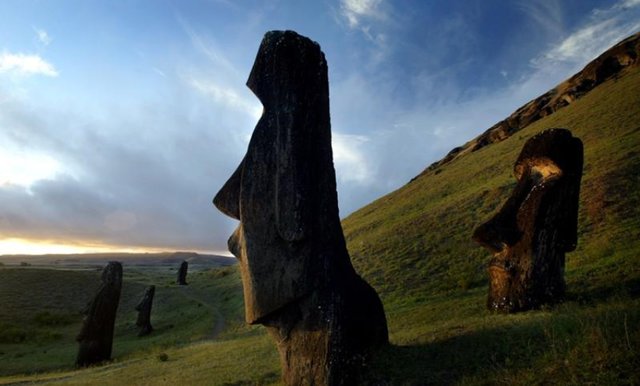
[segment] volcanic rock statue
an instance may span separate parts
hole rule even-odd
[[[529,139],[525,144],[514,166],[514,173],[518,182],[510,197],[497,214],[474,231],[473,239],[495,254],[489,264],[490,287],[487,306],[491,310],[508,313],[533,309],[545,304],[551,304],[562,300],[565,292],[564,270],[565,262],[565,252],[574,251],[577,243],[577,225],[580,184],[583,164],[583,146],[581,140],[572,136],[571,131],[564,129],[549,129]]]
[[[245,156],[237,169],[214,198],[214,205],[225,214],[240,221],[240,225],[229,240],[229,249],[239,259],[244,291],[246,322],[264,325],[275,340],[280,354],[284,382],[289,385],[348,385],[357,384],[362,368],[374,350],[388,343],[387,325],[382,304],[377,294],[355,271],[351,264],[340,224],[331,143],[327,64],[318,44],[292,31],[271,31],[264,36],[247,84],[264,106],[264,112],[255,128]]]
[[[93,300],[88,304],[83,321],[81,330],[76,339],[79,343],[79,349],[75,365],[83,367],[110,359],[112,351],[112,346],[115,320],[121,291],[122,281],[122,265],[118,262],[109,262],[102,272],[102,282]]]
[[[136,324],[140,329],[138,336],[144,336],[150,334],[153,330],[152,326],[150,322],[150,315],[154,296],[155,292],[155,287],[156,286],[152,285],[147,288],[143,297],[135,308],[138,313]]]
[[[177,284],[182,285],[187,285],[186,279],[188,268],[188,262],[184,260],[181,264],[177,274]]]

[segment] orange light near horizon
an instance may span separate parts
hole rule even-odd
[[[0,256],[5,255],[33,255],[56,254],[72,254],[95,253],[161,253],[174,252],[180,250],[184,250],[184,248],[173,249],[169,248],[145,247],[134,247],[128,246],[108,245],[96,243],[75,243],[52,240],[35,240],[15,238],[10,238],[6,239],[0,239]],[[225,256],[231,256],[228,252],[193,250],[187,250],[205,254],[215,254]]]

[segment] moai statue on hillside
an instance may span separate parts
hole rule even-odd
[[[150,317],[153,300],[155,292],[155,286],[151,284],[146,290],[143,297],[135,308],[138,313],[136,324],[140,329],[138,336],[144,336],[149,334],[154,330],[150,322]]]
[[[118,262],[109,262],[102,272],[101,278],[102,282],[96,294],[87,307],[81,330],[76,339],[79,343],[79,349],[75,365],[83,367],[111,359],[113,337],[115,320],[122,286],[122,265]]]
[[[184,260],[181,264],[177,274],[177,284],[182,285],[187,285],[186,278],[188,270],[188,262]]]
[[[247,84],[264,106],[264,112],[253,132],[246,155],[237,169],[214,198],[214,205],[225,214],[240,221],[240,225],[229,240],[229,249],[239,260],[243,283],[246,322],[264,325],[275,340],[280,354],[283,380],[287,385],[357,385],[361,372],[372,352],[388,343],[387,325],[382,304],[376,292],[355,271],[351,264],[340,223],[331,142],[327,64],[318,44],[292,31],[271,31],[264,36]]]
[[[514,166],[514,173],[518,183],[509,198],[497,214],[474,231],[473,239],[495,254],[489,264],[490,287],[487,306],[490,310],[507,313],[531,310],[545,304],[552,304],[562,300],[565,293],[564,271],[565,263],[565,253],[576,249],[579,194],[583,163],[583,146],[581,140],[572,136],[571,131],[564,129],[549,129],[534,136],[526,142]]]

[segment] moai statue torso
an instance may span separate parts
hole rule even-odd
[[[487,307],[491,310],[502,312],[524,311],[562,300],[565,292],[564,270],[566,253],[575,249],[577,242],[577,223],[580,185],[583,161],[583,146],[580,139],[573,137],[570,131],[565,129],[549,129],[532,137],[526,142],[513,170],[518,182],[510,197],[497,214],[474,231],[473,239],[494,253],[489,265],[490,287]]]
[[[86,366],[104,361],[110,359],[111,355],[115,320],[121,291],[122,281],[122,265],[118,262],[109,262],[102,272],[102,282],[94,298],[85,311],[82,328],[76,339],[79,343],[79,349],[76,361],[76,366]]]
[[[247,84],[264,105],[264,112],[256,126],[243,161],[214,199],[214,203],[219,210],[241,222],[229,241],[230,251],[239,259],[243,283],[246,319],[249,324],[264,324],[276,341],[280,355],[285,384],[347,385],[356,383],[362,367],[372,351],[388,342],[386,321],[382,305],[375,291],[354,271],[347,251],[339,217],[331,144],[327,66],[324,55],[316,43],[291,31],[273,31],[266,34],[262,42]]]

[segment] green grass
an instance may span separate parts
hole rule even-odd
[[[590,276],[589,272],[597,271],[601,284],[622,281],[631,285],[640,278],[640,270],[630,268],[640,262],[640,143],[640,71],[636,67],[622,78],[607,82],[573,104],[533,124],[504,141],[464,156],[438,170],[427,172],[412,182],[352,214],[342,222],[354,265],[362,275],[376,287],[385,299],[393,302],[445,292],[459,292],[467,288],[484,285],[486,278],[484,267],[488,259],[488,252],[471,241],[471,235],[474,228],[488,219],[507,198],[515,183],[512,173],[513,164],[526,140],[544,129],[555,127],[567,127],[585,143],[585,163],[580,202],[578,250],[567,255],[567,278],[571,288],[600,287]]]
[[[411,183],[365,207],[342,221],[355,268],[379,291],[388,317],[391,345],[375,357],[367,378],[371,383],[387,385],[584,384],[612,385],[640,383],[640,214],[640,69],[636,67],[617,79],[609,81],[571,105],[539,121],[503,141],[464,156],[438,170],[425,173]],[[71,368],[77,346],[72,339],[79,329],[79,311],[95,288],[98,272],[49,270],[30,268],[0,268],[0,383],[47,381],[70,385],[101,384],[111,385],[132,384],[266,385],[279,383],[279,364],[275,346],[262,327],[247,326],[243,319],[242,289],[237,266],[191,273],[188,288],[173,285],[175,272],[158,268],[128,269],[125,265],[125,285],[116,328],[114,362],[82,370]],[[578,249],[567,256],[568,299],[558,306],[514,315],[493,315],[485,310],[488,252],[470,241],[473,229],[491,216],[507,198],[516,182],[510,170],[525,141],[536,133],[551,127],[567,127],[585,143],[585,165],[580,201]],[[152,318],[156,331],[148,338],[135,337],[133,306],[149,283],[158,285]]]

